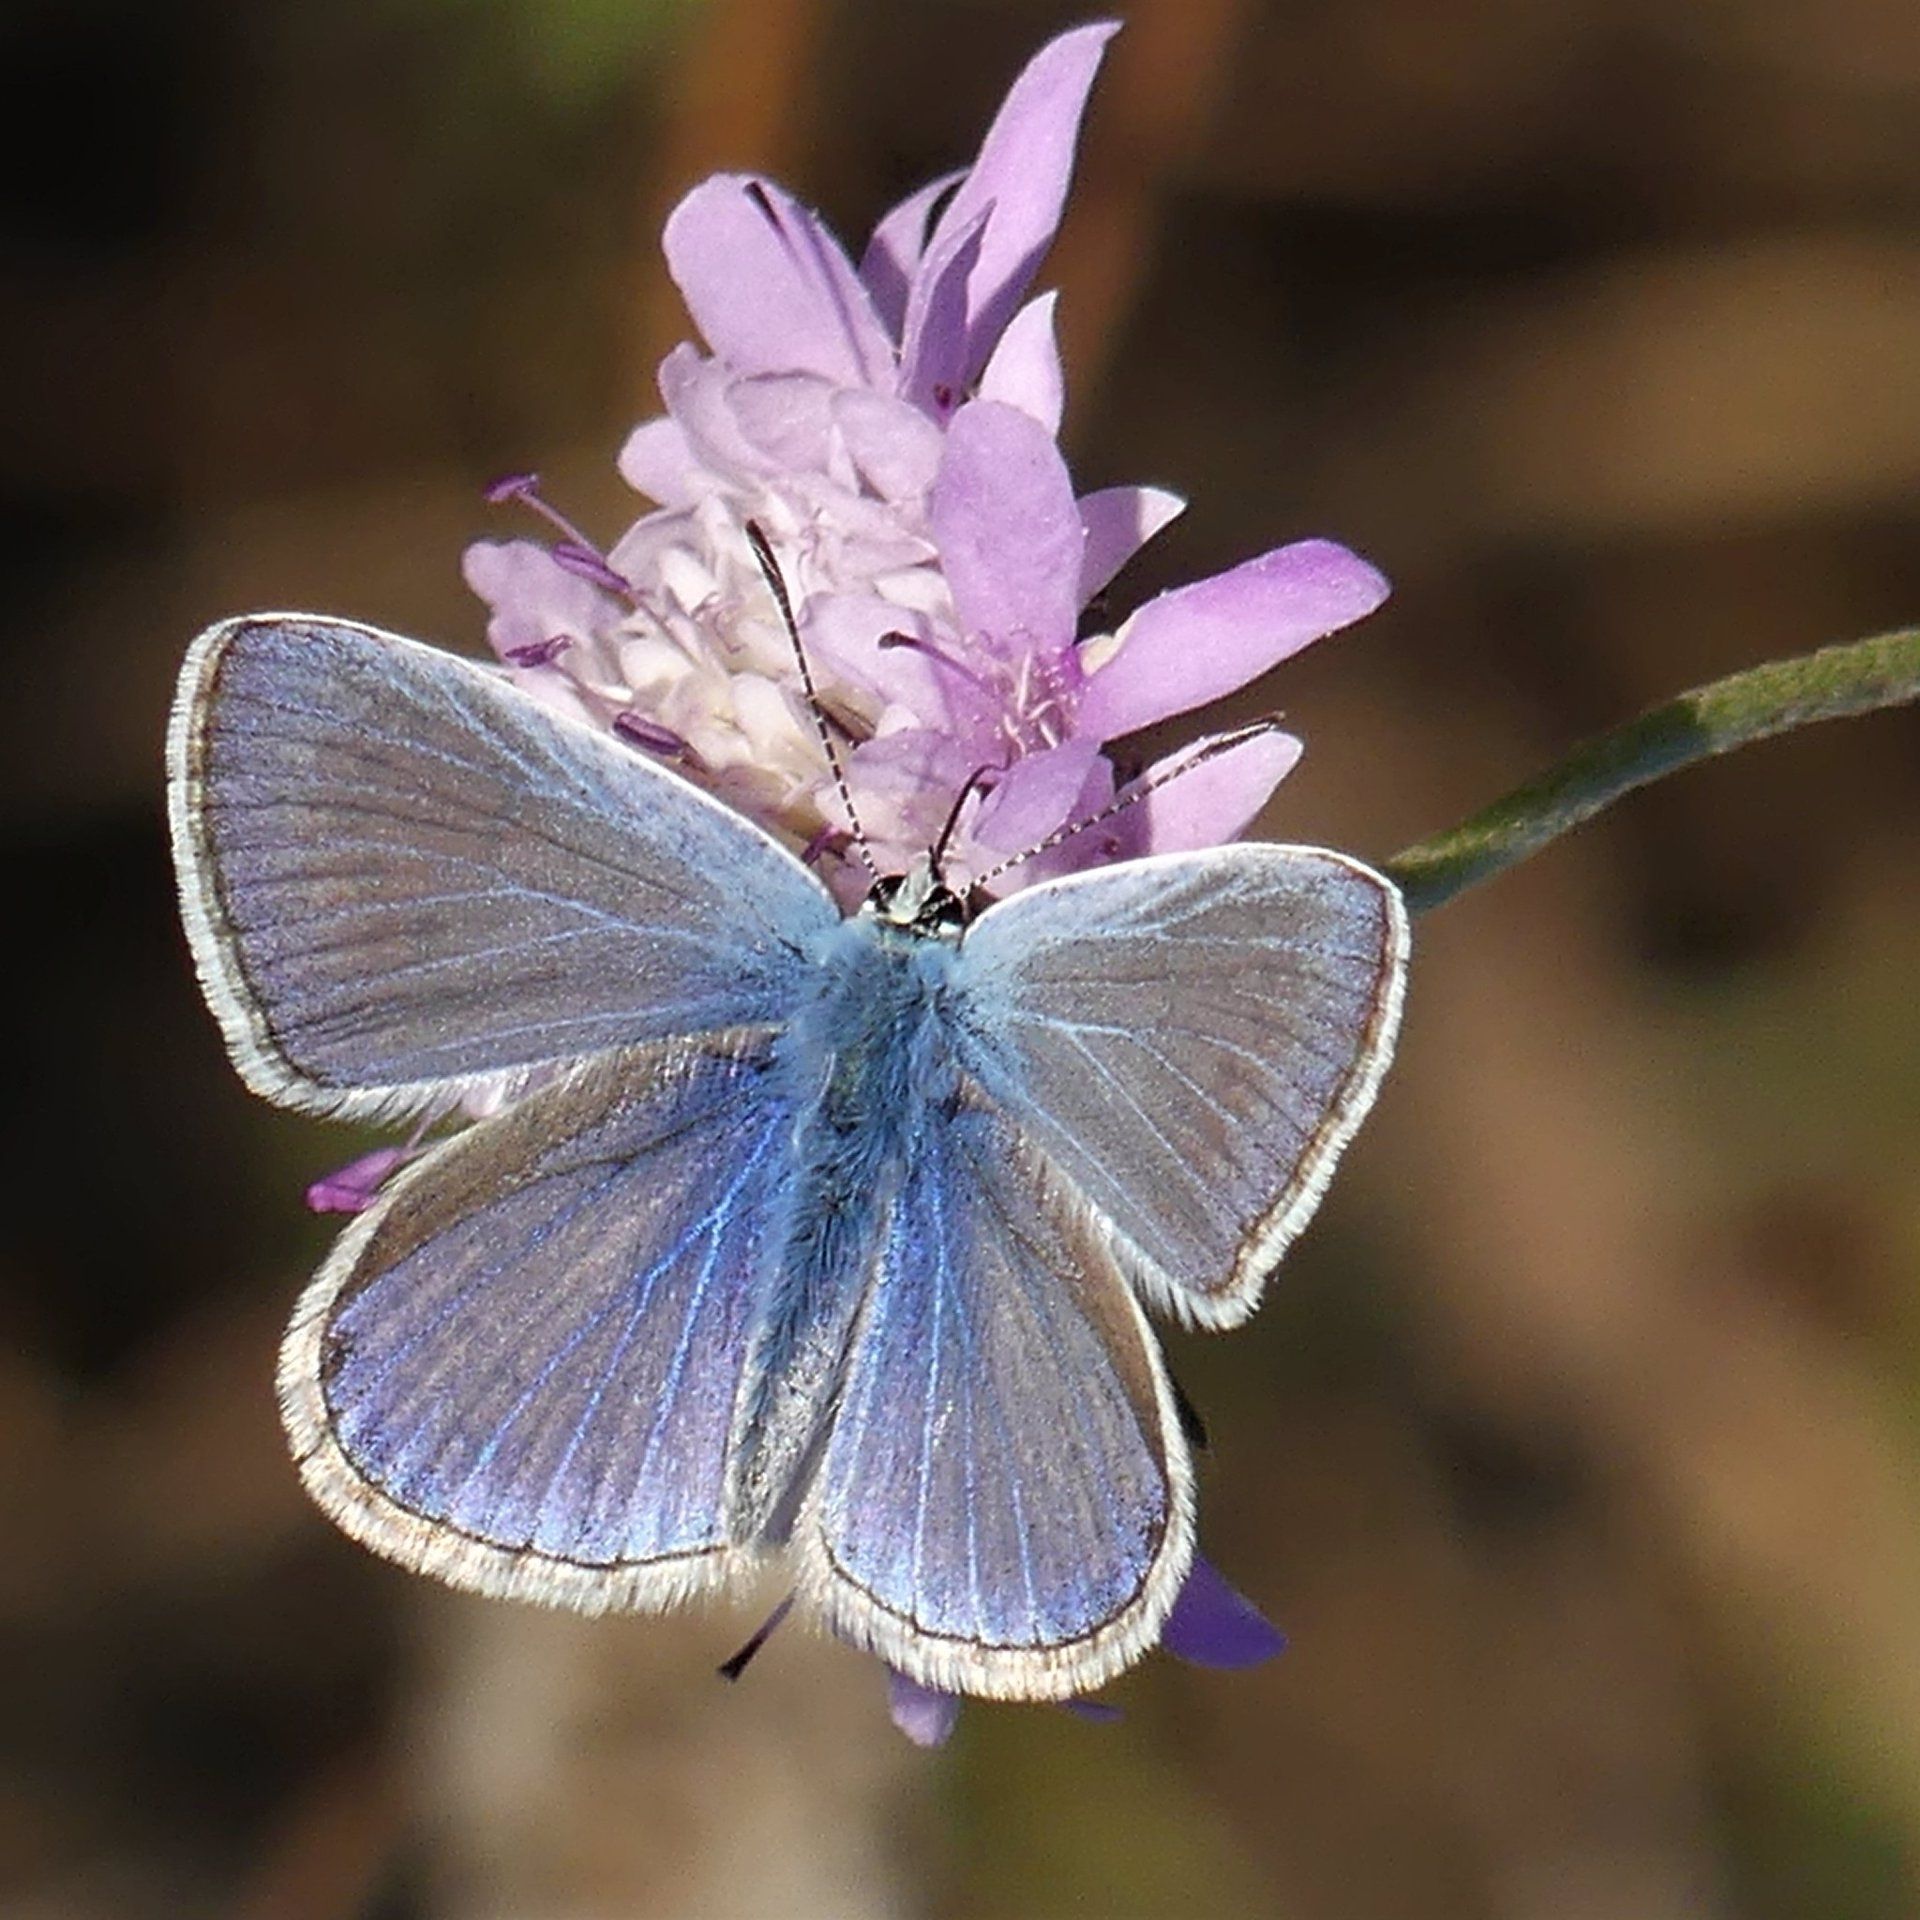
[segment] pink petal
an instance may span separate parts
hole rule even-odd
[[[1116,576],[1137,551],[1184,510],[1185,500],[1172,492],[1149,486],[1121,486],[1100,490],[1079,499],[1078,506],[1086,536],[1080,582],[1080,597],[1083,605],[1093,599]]]
[[[928,500],[929,521],[962,626],[969,635],[1010,660],[1030,653],[1070,667],[1084,536],[1067,469],[1049,432],[1029,415],[1004,403],[977,400],[960,409],[949,426],[941,469]]]
[[[1146,851],[1143,809],[1128,808],[1103,818],[1116,797],[1112,763],[1102,755],[1094,760],[1081,791],[1065,812],[1059,826],[1079,825],[1080,830],[1065,836],[1053,847],[1013,867],[992,886],[997,898],[1045,880],[1138,856]],[[976,860],[976,870],[983,869],[992,862]]]
[[[1147,847],[1156,853],[1196,850],[1231,843],[1251,823],[1302,755],[1302,743],[1290,734],[1271,729],[1253,735],[1182,772],[1180,768],[1210,743],[1201,739],[1150,767],[1141,781],[1167,780],[1143,799]]]
[[[703,472],[681,427],[669,416],[645,422],[631,430],[617,457],[618,470],[628,486],[663,506],[685,506],[698,497]]]
[[[1001,775],[983,800],[969,835],[972,844],[1002,856],[1032,850],[1059,828],[1080,816],[1080,801],[1100,754],[1097,741],[1077,737],[1058,746],[1022,755]]]
[[[1162,594],[1138,610],[1120,631],[1118,650],[1087,679],[1079,711],[1081,726],[1109,740],[1236,690],[1310,643],[1372,612],[1388,596],[1388,582],[1371,565],[1332,541],[1308,540],[1276,550],[1219,575]]]
[[[780,470],[824,471],[828,462],[835,386],[813,374],[760,375],[734,381],[727,389],[727,403],[746,438]]]
[[[668,353],[658,370],[658,385],[669,412],[686,439],[693,458],[705,473],[732,480],[758,480],[777,465],[748,438],[732,406],[732,391],[739,378],[725,359],[705,357],[685,342]]]
[[[311,1184],[306,1190],[305,1202],[309,1210],[318,1213],[359,1213],[372,1205],[382,1182],[410,1156],[402,1148],[381,1148],[362,1156]]]
[[[978,385],[979,398],[1004,402],[1025,411],[1057,437],[1064,410],[1064,379],[1054,323],[1057,294],[1048,291],[1023,307],[1006,328],[986,365]]]
[[[839,682],[885,706],[905,707],[924,727],[937,728],[947,724],[950,691],[957,677],[954,670],[918,648],[880,644],[891,633],[916,631],[916,618],[880,595],[854,591],[811,595],[802,614],[803,637],[817,676],[826,684]]]
[[[779,490],[813,519],[813,572],[824,579],[871,580],[904,568],[929,569],[937,557],[930,539],[915,524],[922,515],[903,513],[895,502],[866,498],[853,491],[859,479],[849,460],[845,483],[837,484],[828,477],[791,473],[780,477]]]
[[[813,214],[772,184],[745,175],[717,175],[685,195],[666,223],[664,243],[670,273],[708,344],[739,373],[813,372],[847,385],[892,385],[893,348],[859,279],[836,240]]]
[[[607,592],[557,563],[548,548],[532,541],[472,542],[462,555],[462,573],[467,585],[492,608],[487,639],[504,659],[521,649],[542,649],[545,643],[564,636],[585,639],[619,620],[623,609]]]
[[[854,782],[857,801],[869,790],[902,817],[942,816],[979,764],[972,742],[943,728],[929,729],[906,727],[882,733],[856,746],[848,757],[849,768],[861,776]],[[879,830],[878,824],[870,812],[862,809],[867,826]],[[924,842],[911,851],[925,851]]]
[[[1204,1558],[1197,1556],[1162,1631],[1161,1644],[1165,1650],[1191,1663],[1214,1668],[1239,1669],[1258,1665],[1278,1655],[1287,1645],[1284,1636]]]
[[[923,257],[930,235],[933,210],[964,176],[964,170],[953,170],[919,189],[889,211],[876,226],[860,264],[859,272],[881,321],[897,338],[903,325],[910,285]]]
[[[909,727],[860,743],[847,758],[856,807],[882,872],[904,872],[913,859],[928,850],[954,800],[979,763],[967,743],[946,730]],[[864,870],[856,866],[848,870],[849,887],[839,891],[843,906],[856,906],[867,890]],[[821,803],[828,820],[840,825],[843,814],[836,797],[823,793]]]
[[[961,1705],[960,1696],[927,1688],[889,1666],[889,1710],[893,1725],[917,1746],[932,1750],[944,1745],[954,1731]]]
[[[1043,47],[1014,82],[984,140],[976,162],[942,214],[928,251],[991,207],[992,212],[969,288],[966,351],[961,364],[961,380],[968,380],[982,364],[1017,307],[1059,224],[1071,173],[1081,117],[1106,42],[1118,29],[1117,22],[1101,22],[1065,33]]]
[[[903,400],[858,389],[840,390],[834,401],[834,418],[856,467],[873,490],[889,502],[923,498],[937,474],[943,448],[943,434],[922,411]]]
[[[984,211],[967,224],[942,232],[912,284],[903,325],[898,378],[899,392],[936,419],[944,421],[959,402],[966,385],[968,287],[984,237],[987,215]]]

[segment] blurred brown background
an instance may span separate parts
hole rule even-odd
[[[1203,1499],[1209,1550],[1294,1636],[1286,1659],[1243,1677],[1150,1663],[1115,1690],[1129,1718],[1103,1729],[1042,1709],[974,1710],[932,1759],[892,1736],[871,1665],[789,1634],[735,1691],[711,1677],[751,1616],[583,1624],[434,1591],[348,1546],[298,1494],[269,1402],[278,1327],[328,1235],[298,1197],[355,1139],[267,1111],[239,1089],[188,978],[163,856],[159,734],[171,677],[191,633],[226,611],[312,605],[476,648],[483,624],[455,569],[496,472],[532,466],[601,535],[633,515],[610,461],[681,321],[656,252],[664,208],[714,166],[771,168],[857,240],[897,192],[967,157],[1019,62],[1078,8],[989,0],[254,0],[16,0],[0,22],[5,266],[5,802],[12,961],[0,1299],[0,1911],[29,1920],[627,1920],[628,1916],[1280,1915],[1295,1920],[1903,1920],[1920,1911],[1920,868],[1920,720],[1897,714],[1813,732],[1680,778],[1423,926],[1403,1065],[1274,1300],[1244,1333],[1171,1342],[1216,1437]],[[1046,280],[1063,288],[1077,476],[1174,484],[1195,506],[1120,587],[1118,604],[1296,535],[1342,536],[1395,577],[1390,610],[1288,667],[1270,689],[1311,745],[1266,826],[1379,856],[1474,807],[1590,729],[1718,671],[1920,617],[1920,15],[1898,0],[1135,0],[1096,95],[1076,207]]]

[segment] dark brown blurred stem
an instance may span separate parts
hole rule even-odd
[[[1558,765],[1450,830],[1405,849],[1383,865],[1416,912],[1439,906],[1466,888],[1522,860],[1634,789],[1704,758],[1811,723],[1920,700],[1920,628],[1912,628],[1758,666],[1690,691],[1577,748]]]

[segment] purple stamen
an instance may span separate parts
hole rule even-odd
[[[603,554],[571,520],[548,503],[539,491],[539,476],[533,472],[504,476],[485,489],[484,497],[491,504],[519,503],[539,515],[563,537],[552,551],[556,563],[577,576],[631,598],[636,598],[632,584],[613,569]]]
[[[958,674],[982,692],[991,694],[994,690],[985,678],[929,641],[911,633],[896,630],[881,635],[876,644],[880,650],[911,650]]]
[[[529,668],[551,665],[561,652],[573,644],[571,636],[561,634],[507,649],[504,656],[512,665]]]
[[[625,596],[631,596],[633,591],[631,583],[611,567],[605,558],[582,542],[570,539],[556,544],[552,551],[554,562],[570,573]]]
[[[516,501],[538,506],[537,492],[539,484],[539,474],[529,472],[506,475],[489,484],[483,491],[483,499],[490,505],[501,505]]]
[[[731,1682],[737,1682],[749,1664],[788,1615],[794,1603],[793,1596],[789,1595],[783,1600],[741,1648],[716,1669],[720,1676]]]
[[[632,710],[623,710],[614,715],[611,724],[613,731],[631,743],[664,757],[680,758],[696,763],[698,757],[687,740],[667,727]]]
[[[850,842],[849,836],[842,830],[830,824],[821,827],[804,847],[799,856],[803,864],[812,866],[828,852],[843,850]]]

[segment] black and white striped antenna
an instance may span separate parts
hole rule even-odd
[[[743,530],[776,604],[796,658],[806,702],[848,820],[857,850],[871,878],[877,882],[882,878],[855,808],[846,772],[816,687],[785,582],[771,545],[758,523],[748,519]]]

